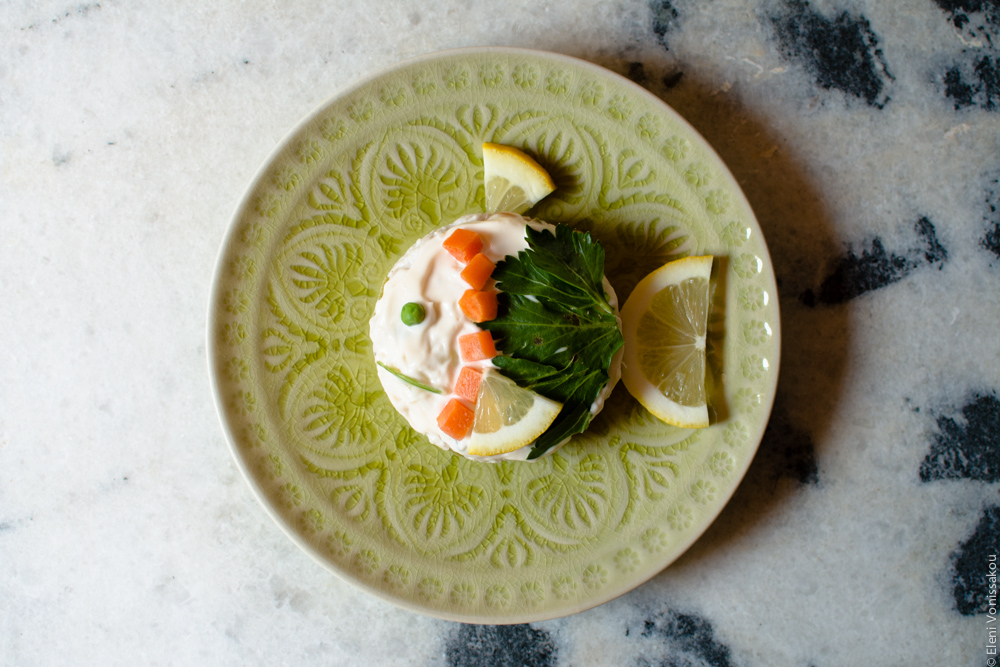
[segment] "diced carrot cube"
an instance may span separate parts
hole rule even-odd
[[[464,366],[461,371],[455,386],[454,391],[455,395],[473,404],[477,401],[480,386],[482,379],[482,372],[470,366]]]
[[[498,304],[497,299],[497,292],[493,291],[486,292],[475,290],[466,290],[459,301],[459,305],[462,311],[468,318],[474,322],[479,323],[495,319],[497,315]]]
[[[453,231],[443,243],[444,248],[457,260],[463,263],[467,263],[482,250],[484,244],[480,235],[473,231],[460,228]]]
[[[496,267],[496,264],[489,259],[486,255],[480,252],[471,259],[460,273],[460,277],[466,282],[475,290],[481,290],[485,285]]]
[[[497,353],[492,337],[489,331],[479,331],[477,332],[459,336],[460,356],[465,361],[476,361],[492,359]]]
[[[437,418],[437,422],[442,431],[448,435],[458,440],[465,438],[474,420],[474,412],[468,407],[455,398],[451,398]]]

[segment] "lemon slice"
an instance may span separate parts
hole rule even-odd
[[[702,428],[709,425],[705,386],[706,358],[706,334],[709,305],[709,291],[712,256],[685,258],[667,263],[642,279],[627,300],[621,311],[624,338],[623,381],[629,392],[657,418],[669,424],[685,428]]]
[[[517,148],[493,143],[483,143],[483,149],[486,213],[506,212],[521,213],[526,211],[555,189],[555,185],[548,173],[532,158]]]
[[[562,408],[562,404],[551,400],[533,391],[521,387],[496,371],[487,368],[484,372],[477,399],[474,421],[468,449],[469,454],[477,456],[490,456],[507,453],[528,445],[540,436],[552,423]]]

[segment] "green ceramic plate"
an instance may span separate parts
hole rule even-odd
[[[779,324],[774,276],[763,237],[743,194],[716,154],[682,118],[646,90],[593,64],[560,55],[514,49],[476,48],[434,54],[394,66],[336,95],[293,131],[261,169],[238,208],[223,243],[213,284],[208,325],[210,374],[218,409],[236,462],[266,509],[297,544],[344,579],[404,607],[445,619],[485,623],[529,622],[574,613],[612,599],[647,580],[681,555],[718,515],[746,471],[759,443],[772,403],[778,374]],[[415,239],[464,214],[483,210],[481,145],[485,140],[517,146],[533,154],[552,174],[559,188],[531,214],[591,230],[606,247],[606,273],[623,302],[640,278],[669,259],[696,252],[717,255],[709,342],[710,384],[716,423],[698,432],[660,425],[619,386],[592,427],[553,456],[531,463],[477,464],[442,451],[411,431],[390,405],[378,381],[367,332],[370,315],[387,270]]]

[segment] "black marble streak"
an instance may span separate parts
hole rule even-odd
[[[980,241],[982,247],[991,252],[1000,259],[1000,215],[998,215],[998,192],[1000,184],[1000,179],[993,179],[992,186],[986,199],[986,203],[990,215],[986,218],[987,222],[987,231]]]
[[[524,625],[481,626],[477,625],[461,625],[456,633],[449,639],[446,649],[447,664],[451,667],[548,667],[556,664],[556,652],[549,633]]]
[[[970,538],[959,546],[952,555],[954,594],[957,612],[966,616],[986,614],[989,607],[987,597],[989,591],[987,577],[990,557],[996,559],[1000,549],[1000,506],[990,506],[984,510],[979,522]]]
[[[654,615],[645,621],[641,637],[661,640],[664,644],[665,655],[656,662],[642,656],[637,663],[642,667],[731,667],[730,649],[715,638],[713,625],[707,620],[696,615],[681,613],[671,610],[665,610]]]
[[[853,16],[845,10],[832,20],[813,10],[806,0],[788,0],[779,14],[769,17],[786,58],[802,63],[824,89],[835,89],[863,100],[872,107],[881,108],[890,100],[884,92],[887,83],[893,79],[879,45],[879,40],[864,15]]]
[[[870,243],[870,248],[862,250],[860,257],[851,249],[835,263],[833,271],[823,280],[819,290],[819,301],[828,304],[843,303],[869,292],[889,285],[902,279],[921,265],[943,263],[948,257],[947,249],[939,242],[934,225],[927,217],[921,217],[915,225],[915,231],[922,242],[920,246],[908,249],[901,254],[887,252],[881,238],[875,237]],[[808,289],[800,298],[805,305],[813,306],[817,297]]]
[[[953,100],[955,109],[959,110],[965,107],[976,106],[989,111],[997,110],[1000,103],[1000,61],[988,55],[983,56],[963,65],[956,64],[946,71],[944,77],[945,95]]]
[[[943,75],[944,94],[952,99],[956,110],[974,106],[991,111],[1000,109],[1000,57],[977,50],[962,50],[961,55]],[[936,4],[945,12],[956,29],[963,32],[967,42],[977,41],[987,48],[995,51],[1000,35],[1000,3],[996,0],[935,0]]]
[[[810,434],[791,423],[785,410],[778,404],[774,409],[766,427],[757,456],[760,469],[771,471],[774,482],[783,477],[791,478],[800,484],[817,484],[819,480],[819,472],[815,452],[815,446]]]
[[[660,45],[665,48],[669,49],[666,36],[677,25],[676,21],[680,15],[669,0],[650,0],[649,5],[652,16],[652,28]]]
[[[627,64],[628,68],[626,74],[627,78],[644,87],[648,82],[648,76],[646,73],[644,63],[637,61],[632,61]]]
[[[1000,223],[994,221],[992,228],[987,231],[981,242],[984,248],[990,251],[1000,259]]]
[[[967,479],[989,482],[1000,482],[1000,402],[995,392],[975,393],[961,409],[961,417],[940,416],[936,418],[939,431],[935,436],[929,452],[920,466],[919,474],[922,483],[945,479]]]
[[[957,29],[966,31],[970,40],[982,37],[992,46],[994,37],[1000,29],[1000,3],[996,0],[935,0],[936,4],[944,11],[948,13],[951,21]],[[981,15],[981,21],[973,21],[969,14]]]
[[[938,480],[965,479],[988,483],[1000,482],[1000,400],[995,390],[973,393],[961,408],[960,415],[943,415],[936,418],[938,429],[929,452],[920,466],[919,474],[922,482],[933,482]],[[960,614],[968,616],[988,613],[987,597],[988,583],[986,577],[989,556],[995,558],[1000,551],[1000,507],[990,505],[984,511],[972,535],[951,554],[954,606]]]
[[[643,87],[650,87],[651,79],[646,70],[644,63],[636,61],[627,63],[627,69],[625,74],[629,79]],[[674,88],[680,81],[683,76],[683,72],[679,70],[675,70],[663,75],[660,80],[660,84],[667,90]]]

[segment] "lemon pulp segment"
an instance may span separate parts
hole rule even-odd
[[[630,393],[657,418],[667,423],[687,428],[700,428],[708,425],[707,398],[705,388],[706,358],[706,339],[712,256],[686,258],[668,263],[644,278],[630,296],[622,310],[625,350],[623,380]]]
[[[708,280],[700,277],[687,279],[678,284],[668,286],[653,297],[650,310],[641,316],[637,333],[639,365],[645,377],[670,399],[683,405],[693,406],[705,404],[704,376],[705,372],[705,326],[707,322],[707,302]]]
[[[468,449],[469,454],[480,456],[489,456],[511,452],[529,444],[545,432],[559,414],[562,405],[535,392],[521,387],[498,372],[488,369],[484,373],[477,399],[474,421]]]

